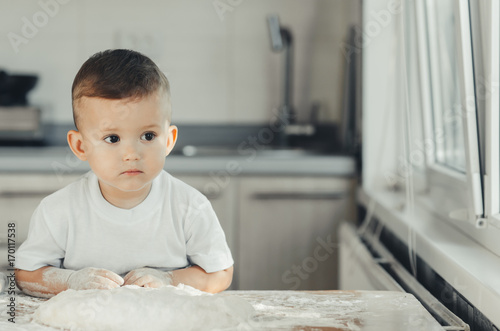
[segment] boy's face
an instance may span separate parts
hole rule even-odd
[[[165,158],[170,152],[174,146],[177,134],[177,127],[169,125],[166,113],[170,106],[168,97],[163,93],[155,93],[140,99],[125,99],[113,100],[98,98],[83,98],[78,101],[79,122],[80,132],[73,131],[73,139],[68,132],[68,140],[73,151],[80,159],[88,161],[91,168],[99,179],[101,190],[111,194],[119,195],[128,192],[140,191],[145,189],[149,190],[151,183],[164,167]]]

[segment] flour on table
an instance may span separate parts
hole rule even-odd
[[[108,290],[67,290],[41,304],[33,316],[33,321],[50,326],[73,330],[194,330],[232,329],[245,325],[254,313],[253,306],[243,299],[234,297],[214,295],[203,292],[181,283],[178,287],[168,286],[161,288],[146,288],[130,285]]]

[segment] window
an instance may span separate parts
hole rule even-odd
[[[364,75],[363,80],[363,134],[363,189],[375,198],[378,192],[396,195],[398,211],[410,212],[425,209],[432,212],[436,219],[450,224],[500,256],[500,40],[500,2],[496,0],[401,0],[403,14],[393,13],[389,22],[389,7],[383,8],[384,1],[374,2],[364,12],[365,31],[372,38],[363,50]],[[382,14],[389,23],[375,30]],[[400,182],[406,185],[402,191]],[[426,159],[420,163],[422,154]]]
[[[456,37],[457,19],[454,6],[455,0],[433,0],[425,2],[425,14],[427,25],[426,35],[429,64],[432,107],[432,120],[434,132],[442,135],[442,139],[435,139],[435,159],[437,163],[463,173],[466,172],[463,118],[462,96],[460,90],[459,63],[457,51],[458,46]]]
[[[411,83],[414,79],[409,72],[405,80],[410,88],[408,99],[419,98],[421,105],[419,112],[423,117],[424,134],[426,139],[432,141],[434,149],[427,156],[425,168],[426,189],[421,195],[421,205],[447,220],[492,251],[500,256],[500,147],[500,118],[499,73],[500,69],[499,32],[500,5],[498,1],[438,0],[404,0],[405,11],[413,11],[416,23],[415,33],[405,27],[407,34],[418,40],[417,52],[419,91],[411,89]],[[405,15],[406,24],[412,20]]]
[[[480,227],[486,225],[483,218],[483,195],[479,156],[479,143],[477,125],[473,69],[473,58],[469,14],[469,5],[467,0],[427,0],[413,2],[417,20],[419,71],[422,105],[421,113],[424,119],[424,129],[426,140],[431,141],[434,147],[433,152],[427,155],[426,173],[430,207],[444,218],[469,222]]]

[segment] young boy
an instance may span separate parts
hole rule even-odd
[[[72,89],[73,113],[76,129],[68,132],[67,137],[70,148],[79,159],[89,162],[91,170],[79,180],[43,199],[32,216],[28,237],[18,250],[16,258],[16,279],[19,288],[30,295],[49,297],[67,289],[109,289],[125,285],[136,285],[146,287],[160,287],[182,283],[212,293],[223,291],[231,284],[233,269],[233,260],[218,220],[209,202],[201,193],[173,177],[163,170],[165,158],[173,149],[177,136],[177,127],[171,124],[170,88],[167,78],[148,57],[130,50],[109,50],[96,54],[87,60],[76,75]]]

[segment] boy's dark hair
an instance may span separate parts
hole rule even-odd
[[[96,53],[85,62],[80,69],[75,77],[72,87],[72,96],[73,116],[75,125],[78,129],[78,113],[76,110],[76,102],[83,97],[97,97],[107,99],[141,98],[161,90],[170,98],[170,87],[167,78],[150,58],[138,52],[124,49],[115,49]],[[166,117],[170,120],[170,109]]]

